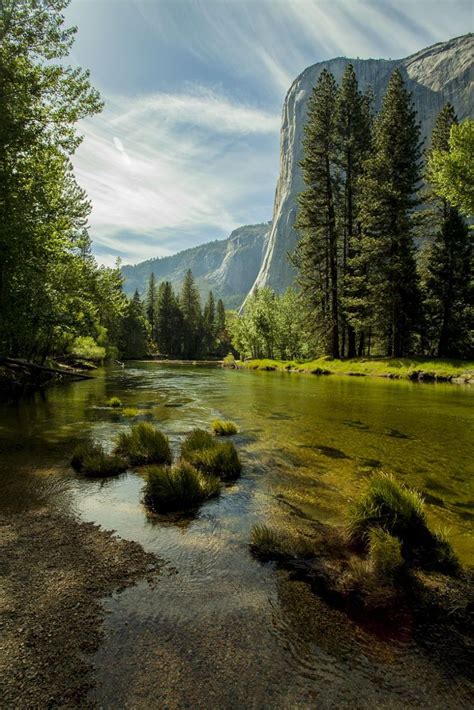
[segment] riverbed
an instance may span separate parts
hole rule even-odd
[[[125,368],[100,371],[92,380],[55,387],[15,405],[0,406],[0,474],[2,482],[1,511],[8,514],[44,505],[115,530],[123,538],[135,541],[166,562],[154,584],[144,581],[106,600],[105,641],[94,657],[97,681],[89,699],[102,707],[279,707],[460,707],[467,704],[473,687],[462,666],[448,662],[421,643],[408,622],[404,629],[371,631],[324,604],[304,584],[252,558],[248,549],[249,532],[257,521],[293,528],[303,519],[342,525],[347,505],[359,493],[374,470],[385,470],[424,493],[429,525],[444,530],[463,564],[473,564],[473,396],[470,387],[361,378],[323,377],[147,363],[128,363]],[[243,477],[201,508],[193,518],[170,519],[150,517],[141,502],[142,476],[135,472],[104,481],[82,479],[68,465],[74,444],[90,434],[106,443],[136,420],[151,420],[169,436],[175,451],[186,432],[197,426],[207,427],[215,416],[232,419],[241,430],[235,440],[244,464]],[[138,409],[138,417],[127,417],[104,406],[111,396],[119,397],[125,407]]]

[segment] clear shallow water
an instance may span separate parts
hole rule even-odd
[[[468,388],[449,385],[424,385],[364,378],[313,377],[275,373],[239,372],[214,368],[163,366],[145,363],[103,373],[93,380],[47,391],[45,397],[0,409],[0,473],[3,483],[2,508],[13,510],[48,500],[139,542],[167,561],[163,573],[151,589],[145,582],[107,601],[106,642],[97,655],[98,683],[95,698],[104,707],[319,707],[402,707],[411,706],[458,707],[468,701],[468,680],[420,648],[409,627],[391,641],[374,637],[309,594],[305,586],[251,559],[247,546],[249,531],[255,522],[297,523],[300,516],[341,523],[348,503],[362,487],[373,468],[386,468],[425,493],[429,520],[434,527],[447,528],[451,542],[464,562],[473,562],[473,395]],[[217,415],[236,420],[242,433],[235,439],[245,463],[242,480],[224,489],[220,498],[203,506],[196,517],[178,523],[148,518],[140,501],[143,478],[132,472],[105,482],[85,480],[73,474],[67,463],[76,441],[89,433],[107,442],[131,421],[102,407],[110,396],[119,396],[125,406],[134,406],[162,427],[177,448],[183,435],[194,426],[205,426]]]

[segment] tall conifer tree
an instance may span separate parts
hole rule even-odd
[[[303,142],[304,156],[301,162],[306,189],[299,195],[299,211],[296,227],[301,236],[294,257],[294,261],[299,271],[298,279],[313,320],[315,330],[322,350],[333,357],[340,357],[339,327],[338,242],[336,224],[336,206],[338,183],[333,168],[336,152],[336,113],[337,87],[333,74],[323,70],[308,102],[308,115]]]
[[[410,351],[419,320],[419,291],[415,257],[413,212],[419,201],[417,196],[420,180],[420,131],[410,94],[406,89],[401,74],[397,68],[392,74],[383,100],[381,109],[375,121],[371,156],[365,161],[364,174],[361,179],[361,218],[363,233],[361,243],[362,255],[367,271],[367,297],[371,323],[378,338],[380,350],[390,356],[402,356]]]
[[[195,283],[192,272],[189,268],[185,276],[180,296],[180,305],[183,318],[183,354],[185,358],[192,358],[196,357],[200,354],[202,343],[202,317],[199,293]]]
[[[145,300],[145,310],[148,321],[150,325],[151,340],[156,343],[157,339],[157,304],[158,296],[156,282],[154,273],[152,272],[149,277]]]

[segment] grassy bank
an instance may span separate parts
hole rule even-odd
[[[282,371],[321,375],[330,374],[360,376],[372,376],[396,379],[409,379],[415,381],[474,382],[474,361],[469,361],[419,358],[418,357],[404,358],[362,358],[339,360],[323,357],[309,361],[286,361],[266,359],[260,360],[235,361],[236,368],[270,371]]]

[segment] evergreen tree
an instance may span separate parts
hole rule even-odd
[[[429,221],[434,237],[425,250],[422,269],[426,336],[430,344],[428,350],[442,357],[454,357],[460,355],[468,355],[470,350],[470,336],[469,325],[472,320],[472,248],[468,227],[456,208],[452,207],[446,197],[438,196],[430,185],[427,194],[430,202]],[[428,180],[430,175],[429,164],[433,154],[443,155],[450,151],[449,139],[452,126],[458,123],[453,107],[447,103],[438,116],[432,133],[431,148],[428,159]]]
[[[145,308],[146,316],[150,326],[151,339],[155,344],[157,341],[157,304],[158,296],[155,277],[153,271],[149,277],[145,301]]]
[[[225,330],[226,324],[226,318],[225,309],[223,301],[219,298],[217,303],[216,322],[216,330],[217,334],[221,333]]]
[[[183,319],[183,356],[186,358],[194,358],[199,356],[202,348],[202,317],[199,293],[194,281],[193,272],[189,269],[185,276],[180,296],[180,306]]]
[[[429,331],[435,344],[435,354],[440,357],[472,356],[473,291],[472,282],[472,265],[473,251],[468,226],[456,208],[449,207],[441,228],[429,250],[425,278],[426,309],[429,317]]]
[[[205,348],[207,353],[212,353],[216,345],[216,310],[214,296],[211,290],[204,308],[203,321]]]
[[[406,89],[400,72],[395,70],[390,79],[380,112],[375,120],[371,155],[364,163],[364,173],[361,179],[361,205],[360,214],[362,226],[361,251],[361,261],[367,275],[367,300],[366,305],[370,323],[379,342],[380,349],[390,356],[401,356],[410,351],[419,320],[419,290],[415,259],[413,211],[419,203],[417,196],[420,179],[420,132],[410,95]]]
[[[170,282],[166,281],[161,283],[158,290],[157,309],[157,344],[161,353],[172,356],[177,356],[181,354],[181,346],[183,322],[182,316],[178,300],[173,290]]]
[[[342,333],[341,346],[342,356],[346,353],[346,332],[347,334],[347,357],[356,357],[356,329],[361,329],[363,319],[360,308],[365,276],[359,271],[360,243],[360,222],[359,218],[360,196],[360,179],[363,172],[364,161],[368,156],[370,148],[372,115],[372,93],[361,94],[353,67],[349,63],[343,76],[337,99],[336,125],[337,163],[340,173],[341,185],[338,208],[338,231],[340,236],[342,257],[341,270]]]
[[[322,349],[333,357],[340,357],[339,333],[338,242],[336,224],[336,204],[339,186],[333,168],[336,155],[336,116],[337,88],[333,75],[323,70],[308,102],[308,115],[303,142],[304,156],[301,162],[306,189],[299,196],[299,211],[296,227],[301,236],[294,257],[294,261],[299,271],[298,279]]]
[[[123,357],[132,359],[144,357],[147,353],[148,345],[149,328],[144,313],[144,309],[137,289],[132,299],[128,302],[122,322],[122,328],[120,346],[121,353]]]

